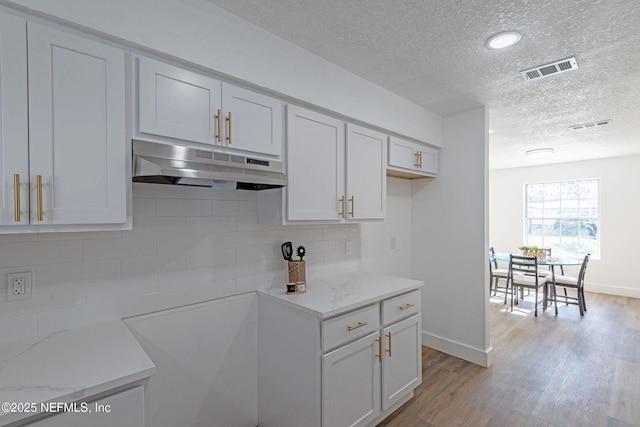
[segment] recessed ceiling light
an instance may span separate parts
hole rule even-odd
[[[485,46],[491,49],[502,49],[513,45],[517,43],[522,37],[520,33],[513,31],[506,31],[495,34],[487,39]]]
[[[489,129],[488,132],[490,134],[494,133],[496,131],[492,129]]]
[[[528,149],[525,153],[527,157],[542,157],[552,155],[554,154],[554,149],[549,147],[550,148],[541,148],[529,150]]]

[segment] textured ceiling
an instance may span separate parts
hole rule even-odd
[[[482,105],[489,106],[490,120],[490,168],[495,169],[635,154],[640,152],[640,0],[395,0],[207,0],[345,69],[443,116]],[[525,83],[519,71],[572,56],[576,57],[580,69]],[[491,35],[502,30],[517,30],[524,36],[519,44],[500,51],[492,51],[484,47],[484,41]],[[556,150],[554,156],[534,160],[524,156],[524,150],[549,146]],[[568,126],[611,118],[611,125],[574,131]]]

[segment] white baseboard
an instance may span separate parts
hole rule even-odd
[[[486,350],[476,348],[422,331],[422,345],[423,345],[473,363],[487,368],[493,364],[493,346]]]
[[[591,283],[585,283],[584,290],[587,292],[592,292],[606,294],[629,297],[636,298],[640,298],[640,289],[623,287]]]

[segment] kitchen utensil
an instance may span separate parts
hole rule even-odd
[[[297,247],[296,252],[297,255],[300,259],[301,262],[306,253],[306,250],[304,246],[302,245],[301,245]]]
[[[292,242],[289,241],[282,244],[281,248],[283,257],[287,261],[293,261],[292,258],[293,251]]]

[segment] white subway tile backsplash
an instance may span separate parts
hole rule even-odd
[[[148,313],[253,291],[263,288],[284,286],[285,263],[279,248],[284,241],[293,241],[294,248],[301,244],[306,246],[307,277],[329,274],[357,267],[360,254],[360,224],[324,225],[320,224],[283,226],[257,224],[257,192],[133,183],[133,231],[0,235],[0,278],[4,278],[7,272],[28,269],[34,272],[33,299],[14,302],[0,301],[0,341],[54,332],[64,329]],[[344,242],[351,239],[353,254],[347,258],[344,254]]]
[[[122,299],[122,317],[125,318],[154,312],[182,306],[187,304],[186,292],[183,290],[174,290],[170,291],[159,292],[148,295],[136,296]]]
[[[156,216],[186,217],[199,216],[212,216],[212,200],[186,199],[182,200],[178,199],[156,199]]]
[[[121,311],[121,300],[113,300],[104,302],[94,303],[75,306],[61,309],[44,311],[37,313],[37,319],[38,335],[45,335],[67,329],[94,324],[117,320],[122,318]]]
[[[236,280],[227,280],[229,281],[216,282],[199,286],[191,287],[186,289],[187,300],[187,304],[191,304],[211,300],[225,297],[237,294],[236,287]]]
[[[235,217],[189,217],[187,220],[187,227],[188,233],[201,233],[224,232],[236,232],[236,222]]]
[[[134,219],[138,218],[147,217],[151,217],[155,216],[155,207],[156,209],[155,199],[151,198],[140,198],[135,198],[135,203],[133,204],[132,215]]]
[[[27,242],[5,243],[0,244],[0,267],[4,267],[43,264],[78,261],[82,260],[82,240],[70,240],[68,241],[39,241]]]
[[[232,264],[236,262],[236,253],[234,248],[224,248],[226,249],[202,250],[194,250],[188,251],[186,255],[187,259],[187,269],[206,267],[212,267],[217,265]]]
[[[124,232],[123,237],[154,236],[185,234],[187,231],[187,218],[183,217],[145,217],[143,218],[133,218],[133,229],[130,231]]]
[[[338,226],[331,228],[326,228],[322,230],[323,236],[323,240],[328,240],[347,239],[347,226]]]
[[[236,216],[237,212],[237,201],[233,200],[214,200],[212,203],[212,209],[213,207],[212,214],[214,216],[219,216],[223,217],[228,216]]]
[[[120,298],[153,293],[159,291],[158,282],[158,275],[152,273],[152,275],[132,277],[106,281],[90,282],[85,285],[87,302],[91,302],[102,301]]]
[[[159,286],[160,290],[170,290],[184,288],[212,283],[214,282],[214,269],[209,267],[199,268],[173,272],[163,273],[159,274]]]
[[[143,256],[135,256],[123,258],[121,262],[122,268],[122,277],[140,276],[182,270],[186,269],[186,254],[175,253],[177,254],[159,254]]]
[[[124,237],[117,239],[101,239],[87,240],[83,241],[83,251],[85,260],[100,259],[119,258],[133,256],[156,254],[157,250],[157,241],[155,236],[144,236],[142,237]]]
[[[92,281],[114,279],[121,277],[121,263],[120,259],[111,259],[107,260],[96,260],[66,263],[38,265],[37,268],[38,283],[49,284],[53,284],[80,281]]]

